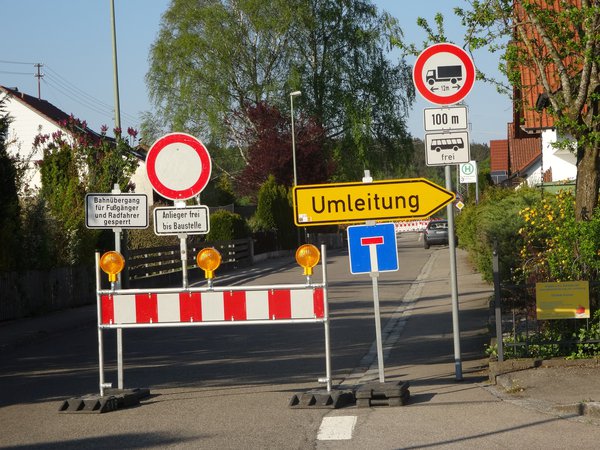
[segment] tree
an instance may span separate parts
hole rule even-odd
[[[296,59],[291,76],[291,85],[300,87],[303,93],[299,103],[324,129],[331,142],[340,180],[354,180],[362,178],[364,168],[380,176],[388,175],[396,170],[398,165],[408,162],[412,154],[412,145],[405,122],[409,109],[415,98],[410,66],[402,60],[393,65],[386,55],[392,41],[401,42],[402,33],[397,20],[385,13],[379,14],[376,7],[368,0],[311,0],[298,3],[298,21],[293,32]]]
[[[572,136],[576,143],[577,174],[575,215],[578,221],[588,219],[598,203],[598,192],[600,185],[600,69],[599,65],[600,57],[600,7],[596,1],[584,0],[565,0],[550,2],[539,0],[491,0],[484,2],[472,1],[469,9],[456,8],[456,12],[462,19],[467,29],[467,38],[472,49],[486,47],[492,51],[501,51],[504,64],[499,65],[517,93],[526,87],[520,76],[521,68],[528,68],[536,77],[536,83],[543,88],[543,93],[549,104],[548,112],[554,119],[555,125],[563,134]],[[535,106],[521,103],[520,108],[531,108]]]
[[[0,98],[0,205],[2,205],[2,212],[0,215],[0,237],[2,241],[0,248],[0,271],[7,270],[15,270],[19,260],[20,224],[20,210],[16,178],[17,172],[14,162],[7,152],[6,140],[8,136],[8,130],[10,122],[10,117],[5,113],[4,105],[5,97]]]
[[[292,248],[295,242],[296,236],[296,229],[293,218],[293,209],[289,190],[284,186],[277,183],[274,177],[271,174],[259,189],[257,209],[254,218],[258,225],[258,228],[265,231],[275,231],[277,238],[277,248]]]
[[[338,178],[356,178],[366,168],[387,172],[410,157],[412,148],[405,125],[407,111],[414,98],[409,66],[402,61],[394,65],[386,58],[387,46],[392,36],[399,40],[401,33],[396,21],[376,9],[369,0],[277,0],[269,2],[258,0],[174,0],[163,18],[160,33],[151,50],[151,65],[147,78],[150,94],[166,126],[202,136],[222,149],[235,146],[244,165],[250,165],[248,150],[250,145],[245,131],[253,123],[246,114],[263,102],[282,111],[287,111],[290,91],[302,88],[303,95],[297,99],[299,112],[325,130],[325,139],[321,159],[333,154],[339,164]]]
[[[223,148],[235,140],[239,125],[232,117],[232,111],[244,110],[247,105],[270,100],[275,95],[281,97],[282,85],[286,80],[291,14],[287,0],[264,2],[260,0],[236,0],[227,2],[216,0],[174,0],[164,15],[159,36],[151,48],[150,63],[147,81],[151,97],[158,108],[158,113],[172,129],[184,130],[205,137],[207,141],[219,142]],[[244,146],[239,144],[240,157],[245,160]]]
[[[291,126],[289,117],[284,117],[278,109],[263,102],[249,108],[244,112],[251,124],[245,130],[246,135],[244,139],[248,144],[248,164],[236,179],[241,192],[248,195],[253,196],[268,177],[272,175],[277,183],[289,187],[293,185],[293,158],[291,138]],[[299,184],[307,184],[324,182],[328,179],[331,169],[328,158],[323,156],[323,147],[324,133],[322,128],[309,119],[300,118],[296,120],[296,164]]]

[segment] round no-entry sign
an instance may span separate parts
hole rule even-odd
[[[146,169],[148,177],[155,191],[162,196],[171,200],[185,200],[193,197],[202,191],[210,180],[211,168],[211,161],[209,153],[201,141],[190,135],[183,133],[170,133],[158,139],[151,147],[146,158]]]
[[[427,100],[435,104],[444,105],[449,105],[457,103],[466,97],[472,88],[475,80],[475,66],[468,53],[456,45],[445,43],[433,45],[427,48],[418,56],[413,69],[413,82],[419,93]]]

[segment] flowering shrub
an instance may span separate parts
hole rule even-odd
[[[93,257],[93,251],[99,243],[102,233],[85,227],[85,194],[93,192],[110,192],[117,183],[123,192],[127,191],[130,178],[138,163],[129,146],[120,136],[120,130],[115,130],[116,140],[106,137],[107,128],[103,126],[101,135],[92,132],[87,127],[86,123],[71,116],[61,124],[62,130],[48,135],[40,135],[36,137],[34,145],[43,151],[44,157],[40,167],[42,187],[36,198],[29,199],[25,212],[44,215],[41,217],[24,217],[25,231],[27,235],[44,234],[43,249],[35,247],[36,250],[49,255],[40,266],[57,266],[78,264]],[[130,138],[135,134],[135,130],[129,130]]]
[[[519,252],[520,264],[516,274],[518,281],[533,283],[540,281],[556,281],[597,280],[600,272],[600,213],[597,208],[588,221],[575,221],[575,196],[567,191],[562,191],[555,195],[546,195],[535,205],[522,209],[518,214],[523,220],[523,225],[519,230],[519,235],[522,239],[522,245]]]

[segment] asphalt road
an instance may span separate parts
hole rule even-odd
[[[100,415],[58,414],[58,407],[63,399],[98,392],[97,332],[95,327],[75,326],[71,330],[7,351],[1,368],[0,421],[4,432],[0,434],[0,445],[15,448],[72,448],[112,446],[116,441],[123,448],[169,447],[194,448],[312,448],[325,410],[298,410],[287,408],[292,394],[322,387],[316,380],[325,375],[323,324],[264,325],[124,330],[125,388],[146,387],[151,389],[152,397],[141,406]],[[355,370],[375,339],[371,280],[368,275],[351,275],[346,251],[332,251],[328,256],[333,382],[337,385]],[[394,310],[427,259],[429,255],[414,238],[400,240],[401,271],[381,274],[379,283],[382,320],[386,320]],[[270,285],[305,282],[301,269],[294,262],[275,273],[252,280],[247,284]],[[106,330],[105,335],[106,379],[116,385],[116,354],[115,331]],[[318,266],[313,280],[320,281],[321,272]]]
[[[57,409],[65,398],[98,392],[97,331],[94,323],[95,311],[90,308],[89,324],[75,323],[71,329],[2,350],[0,370],[0,447],[11,449],[151,448],[262,449],[406,449],[449,448],[532,449],[597,448],[600,427],[577,417],[547,415],[522,402],[501,398],[486,383],[483,343],[489,341],[487,300],[492,290],[469,266],[464,252],[459,254],[460,321],[463,381],[457,382],[453,353],[447,246],[424,250],[417,234],[406,234],[399,239],[400,271],[381,274],[379,283],[384,343],[386,380],[409,380],[412,400],[404,407],[317,409],[289,409],[288,403],[293,394],[321,387],[316,380],[325,374],[323,326],[319,324],[267,325],[124,330],[125,387],[150,387],[152,395],[139,406],[103,414],[60,414]],[[371,281],[368,275],[350,275],[347,253],[341,251],[328,254],[333,384],[358,385],[378,378],[376,361],[373,356],[375,333]],[[273,274],[252,278],[250,284],[267,285],[303,282],[302,270],[292,263],[278,268]],[[114,331],[106,331],[107,380],[116,383]]]

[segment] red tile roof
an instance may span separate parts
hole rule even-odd
[[[508,174],[509,168],[509,161],[508,140],[490,140],[490,172],[504,172]]]
[[[542,141],[540,135],[535,135],[531,137],[520,138],[515,136],[515,128],[514,123],[508,124],[509,130],[509,144],[508,142],[509,152],[510,170],[511,174],[515,174],[526,169],[539,159],[542,155]]]

